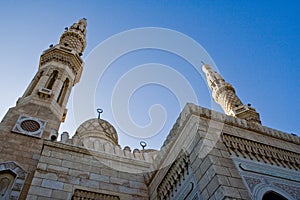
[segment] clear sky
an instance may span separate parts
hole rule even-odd
[[[84,17],[88,20],[87,37],[87,47],[82,58],[88,63],[94,51],[100,62],[93,66],[86,65],[83,72],[86,77],[92,69],[101,68],[102,55],[97,54],[97,49],[102,48],[101,43],[105,41],[111,41],[110,37],[132,29],[148,30],[146,26],[179,34],[168,44],[170,37],[158,38],[158,44],[186,47],[179,36],[185,36],[200,44],[208,53],[214,62],[210,62],[201,55],[194,55],[199,61],[203,60],[212,64],[214,68],[220,72],[224,79],[235,87],[237,94],[245,104],[250,103],[260,114],[263,125],[289,133],[300,134],[300,37],[300,1],[159,1],[81,1],[1,1],[0,6],[1,27],[0,48],[1,62],[0,95],[0,117],[2,118],[9,108],[15,105],[16,100],[21,96],[37,71],[40,54],[51,44],[56,44],[64,28]],[[79,107],[103,108],[104,112],[100,117],[112,123],[117,129],[121,146],[139,147],[139,140],[145,140],[150,148],[159,148],[176,120],[182,108],[181,101],[194,98],[189,88],[196,94],[195,104],[222,112],[220,108],[212,103],[210,93],[203,77],[188,60],[171,51],[166,51],[159,48],[142,48],[121,55],[110,64],[95,86],[91,85],[87,90],[95,91],[94,99],[95,106],[83,101]],[[149,133],[148,137],[135,133],[127,135],[113,115],[121,115],[122,108],[130,112],[132,120],[140,126],[146,126],[150,123],[160,123],[160,118],[166,116],[166,121],[159,133]],[[67,131],[72,135],[83,120],[74,118],[78,115],[72,96],[69,101],[67,119],[58,132]],[[112,53],[134,41],[123,40],[109,49]],[[120,86],[136,88],[127,100],[125,89]],[[162,107],[153,106],[153,117],[147,115],[150,107],[158,104]],[[145,36],[137,34],[136,40]],[[192,95],[181,94],[182,90]],[[81,82],[75,86],[75,93]],[[186,49],[192,55],[193,50]],[[91,117],[97,117],[96,112]],[[148,33],[150,38],[154,36]],[[139,85],[130,86],[135,83]]]

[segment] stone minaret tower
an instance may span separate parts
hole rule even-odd
[[[65,32],[60,36],[59,44],[55,45],[50,45],[49,49],[45,50],[41,56],[38,70],[32,81],[29,85],[22,97],[18,99],[16,106],[10,109],[4,118],[1,123],[1,128],[10,131],[41,138],[50,138],[55,141],[61,122],[65,119],[67,111],[66,106],[72,87],[79,82],[84,64],[81,56],[86,46],[86,28],[87,24],[86,19],[82,19],[68,28],[65,28]]]
[[[56,141],[58,134],[58,130],[62,121],[64,121],[67,112],[66,106],[72,88],[80,79],[84,62],[81,57],[86,45],[86,28],[87,24],[85,19],[81,19],[78,23],[74,23],[70,28],[66,28],[65,32],[60,36],[59,44],[55,45],[50,45],[49,49],[45,50],[41,56],[38,70],[31,83],[30,83],[23,96],[19,98],[15,107],[10,108],[3,119],[0,124],[0,166],[6,170],[4,175],[10,178],[10,182],[17,181],[17,184],[12,188],[11,199],[18,199],[23,200],[27,199],[28,190],[32,182],[35,170],[39,161],[45,140],[49,140]],[[5,193],[5,199],[8,194]]]
[[[261,123],[259,115],[254,108],[252,108],[249,104],[247,105],[243,105],[243,104],[236,94],[234,89],[232,85],[224,81],[224,80],[221,76],[221,75],[214,71],[212,69],[208,64],[203,64],[202,70],[205,73],[208,85],[212,92],[212,95],[214,99],[222,108],[227,115],[229,115],[248,120],[254,122]]]

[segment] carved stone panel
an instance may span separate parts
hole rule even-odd
[[[287,193],[294,197],[295,199],[300,200],[300,187],[293,186],[280,183],[273,183],[275,186],[283,190]]]
[[[238,157],[256,161],[259,162],[295,170],[300,170],[300,155],[294,152],[264,144],[254,141],[234,136],[224,133],[222,139],[231,155]]]
[[[268,164],[255,161],[254,160],[250,161],[247,159],[238,158],[234,157],[233,160],[247,188],[252,200],[262,199],[265,195],[270,193],[274,193],[278,194],[283,197],[290,200],[300,200],[300,172],[292,169],[288,169],[277,166],[271,166]]]
[[[257,185],[263,182],[258,178],[256,178],[245,176],[244,177],[244,178],[251,192],[253,192],[254,189],[256,185]]]
[[[72,200],[93,200],[91,199],[100,200],[120,200],[120,198],[118,196],[112,195],[107,194],[99,193],[88,191],[77,189],[76,188],[73,197],[72,195]]]
[[[47,122],[43,120],[37,118],[21,115],[18,119],[15,125],[12,130],[12,132],[18,133],[35,137],[41,138]]]
[[[197,186],[194,175],[191,168],[189,164],[189,160],[188,156],[184,154],[177,159],[175,161],[170,167],[165,175],[164,179],[162,181],[159,185],[157,189],[158,197],[158,199],[162,200],[166,199],[175,200],[190,200],[188,199],[198,200],[199,198],[198,189],[197,191]]]

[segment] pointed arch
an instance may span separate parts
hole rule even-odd
[[[58,71],[56,70],[54,70],[50,76],[47,82],[46,87],[47,89],[52,90],[54,84],[58,76]]]
[[[2,170],[4,171],[0,171],[0,199],[5,199],[3,200],[9,199],[10,193],[11,193],[14,182],[15,182],[16,174],[14,173],[10,170]]]
[[[19,199],[20,194],[23,187],[28,173],[16,163],[14,162],[0,162],[0,199],[8,200],[9,199]]]
[[[63,84],[57,99],[57,102],[61,107],[63,103],[67,92],[69,87],[69,84],[70,82],[68,78],[67,77]]]
[[[276,200],[274,199],[279,200],[288,200],[288,199],[281,195],[273,191],[269,191],[267,192],[263,195],[262,200]]]

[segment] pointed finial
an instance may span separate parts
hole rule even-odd
[[[98,108],[97,110],[98,114],[98,118],[99,120],[102,113],[103,113],[103,109]]]

